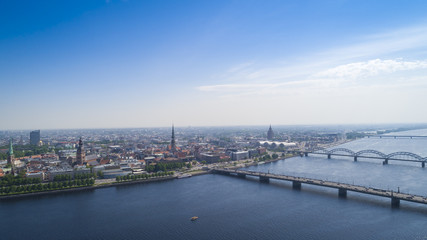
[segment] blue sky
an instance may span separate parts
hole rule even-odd
[[[427,122],[427,112],[423,110],[427,100],[427,2],[423,1],[169,1],[118,1],[5,1],[0,1],[0,58],[1,108],[0,129],[93,128],[170,126],[173,121],[177,126],[322,124]]]

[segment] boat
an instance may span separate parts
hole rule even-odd
[[[181,175],[180,175],[177,177],[178,179],[190,177],[193,175],[189,174],[183,174]]]
[[[189,220],[194,221],[195,221],[200,217],[194,216]]]

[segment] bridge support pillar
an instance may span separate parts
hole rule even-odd
[[[422,168],[425,168],[425,162],[422,162]]]
[[[388,159],[386,159],[383,161],[383,165],[387,165],[388,163]]]
[[[346,198],[347,196],[347,189],[341,188],[339,188],[338,191],[338,196],[341,198]]]
[[[237,173],[237,176],[240,178],[246,178],[246,174],[242,173]]]
[[[300,190],[301,188],[301,182],[297,181],[293,181],[292,184],[292,188],[296,190]]]
[[[357,156],[354,156],[354,162],[357,162]]]
[[[399,208],[400,204],[400,199],[393,197],[391,199],[391,207],[394,208]]]
[[[269,183],[270,178],[265,176],[260,176],[259,179],[259,181],[265,183]]]
[[[328,154],[327,157],[329,159],[331,159],[331,154]]]

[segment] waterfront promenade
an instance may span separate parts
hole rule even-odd
[[[361,193],[390,198],[392,207],[399,207],[400,203],[400,200],[424,204],[427,204],[427,198],[422,196],[404,193],[396,192],[391,190],[387,190],[362,186],[345,183],[335,182],[309,178],[303,177],[298,177],[285,175],[281,175],[269,173],[259,172],[241,170],[221,169],[213,169],[212,172],[214,173],[226,175],[234,175],[238,177],[245,178],[246,176],[250,176],[259,177],[260,182],[268,182],[272,179],[283,180],[292,182],[293,189],[301,189],[301,184],[307,184],[338,189],[338,193],[339,197],[347,197],[347,191],[357,192]]]

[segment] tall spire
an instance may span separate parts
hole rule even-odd
[[[9,143],[9,148],[7,160],[7,164],[8,164],[12,165],[13,168],[14,161],[13,146],[13,140],[11,137]]]
[[[176,147],[175,138],[174,129],[174,125],[172,125],[172,130],[171,145],[171,150],[172,152],[176,152]]]
[[[11,138],[10,137],[9,146],[9,153],[8,151],[9,155],[13,155],[13,142],[12,144],[13,139]]]
[[[85,152],[83,142],[81,137],[80,136],[79,143],[76,155],[76,163],[77,165],[81,165],[84,164],[85,158]]]

